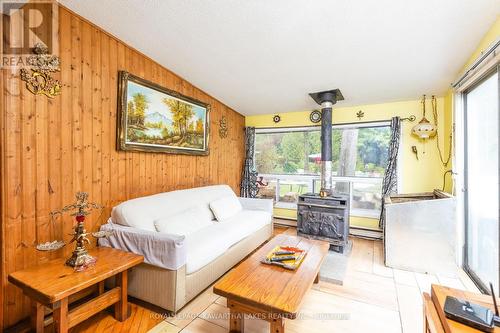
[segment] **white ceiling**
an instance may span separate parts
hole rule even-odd
[[[60,0],[62,4],[106,30],[244,115],[286,112],[311,109],[316,106],[307,93],[339,87],[346,99],[338,104],[344,106],[412,99],[416,99],[423,93],[440,95],[444,93],[500,12],[500,0],[242,0]]]

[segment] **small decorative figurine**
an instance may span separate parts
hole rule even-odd
[[[92,203],[88,202],[88,193],[84,192],[77,192],[76,197],[76,202],[66,206],[59,210],[50,212],[51,218],[69,211],[75,211],[70,215],[75,216],[77,223],[74,228],[73,237],[69,243],[76,242],[75,249],[73,252],[71,257],[66,261],[66,265],[73,267],[77,270],[79,270],[95,263],[96,259],[88,254],[85,245],[91,243],[87,237],[88,235],[84,226],[85,216],[89,214],[92,209],[100,209],[104,207],[96,203]],[[37,250],[44,251],[51,251],[58,250],[67,244],[63,241],[56,241],[40,244],[36,246]],[[108,237],[112,233],[101,231],[92,233],[92,237],[99,238]]]

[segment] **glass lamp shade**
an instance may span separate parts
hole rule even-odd
[[[413,127],[412,132],[415,135],[421,139],[428,139],[434,137],[436,134],[436,127],[432,124],[424,117],[418,124]]]

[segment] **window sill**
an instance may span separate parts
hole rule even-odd
[[[359,209],[351,209],[350,214],[350,216],[357,217],[366,218],[379,219],[380,217],[380,211],[371,210]]]
[[[296,203],[284,202],[277,202],[274,204],[274,208],[289,209],[293,210],[297,210],[297,205]]]

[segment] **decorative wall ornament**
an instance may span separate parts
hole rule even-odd
[[[274,115],[273,118],[273,122],[275,123],[279,123],[281,121],[281,117],[278,115]]]
[[[223,115],[220,120],[219,123],[219,137],[222,138],[226,138],[228,134],[228,125],[227,118]]]
[[[22,80],[26,82],[26,86],[29,91],[36,95],[44,95],[50,98],[53,98],[61,93],[61,83],[52,77],[50,73],[58,72],[59,70],[60,61],[58,56],[48,54],[48,49],[43,43],[37,43],[32,51],[36,54],[27,58],[27,63],[30,67],[30,69],[22,68],[20,71],[20,76]]]
[[[412,134],[423,140],[425,140],[434,137],[436,134],[436,126],[432,124],[426,119],[425,114],[426,113],[425,104],[426,95],[423,95],[421,102],[422,104],[423,113],[423,117],[418,124],[413,127],[412,130]]]
[[[321,120],[322,116],[320,111],[318,110],[313,110],[310,114],[310,121],[314,123],[319,123]]]
[[[418,150],[416,146],[412,146],[412,148],[411,146],[412,152],[415,156],[418,161],[419,159],[418,154]]]
[[[76,242],[75,249],[73,252],[71,257],[66,261],[66,265],[73,267],[77,270],[81,270],[95,263],[96,259],[88,254],[85,244],[91,243],[87,237],[89,233],[87,233],[84,226],[85,216],[90,214],[91,210],[104,208],[100,204],[88,202],[88,193],[84,192],[76,192],[76,202],[66,206],[58,210],[53,211],[49,214],[52,218],[58,215],[61,215],[66,212],[73,211],[72,216],[74,216],[77,222],[74,228],[73,237],[70,242]],[[43,243],[36,246],[37,250],[42,251],[54,251],[60,249],[67,244],[61,240],[54,240],[56,241]],[[108,237],[112,233],[101,231],[92,233],[92,236],[96,238]]]
[[[364,117],[364,112],[361,110],[359,110],[356,114],[356,115],[359,121],[360,120]]]

